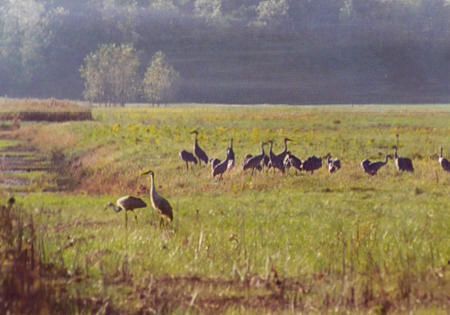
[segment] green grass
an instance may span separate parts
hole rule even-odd
[[[34,216],[47,260],[68,273],[63,280],[69,296],[92,297],[97,302],[87,307],[90,312],[105,310],[132,313],[141,311],[172,312],[282,313],[301,312],[445,313],[449,311],[448,293],[450,289],[448,272],[450,217],[450,175],[443,172],[437,162],[438,147],[442,144],[448,157],[450,108],[446,106],[276,107],[205,107],[187,106],[187,108],[93,110],[94,121],[46,124],[23,129],[16,134],[44,151],[59,150],[80,167],[70,172],[82,183],[72,193],[36,193],[16,197],[19,206]],[[271,172],[252,177],[239,169],[246,153],[259,153],[259,141],[275,139],[277,152],[282,150],[281,139],[286,136],[296,139],[288,148],[301,159],[313,154],[322,156],[329,152],[341,159],[344,168],[331,176],[324,168],[312,176],[308,174],[280,176]],[[138,176],[141,171],[150,168],[156,171],[157,191],[169,200],[174,208],[174,222],[168,230],[161,230],[158,225],[159,219],[152,207],[136,210],[138,222],[129,214],[128,231],[124,226],[124,214],[102,210],[106,203],[126,194],[136,194],[148,201],[148,178]],[[235,138],[236,168],[220,182],[212,180],[209,167],[187,172],[178,157],[180,149],[192,150],[193,137],[188,133],[197,127],[200,131],[199,143],[210,155],[224,158],[230,137]],[[413,158],[415,174],[399,174],[391,163],[374,178],[364,174],[359,164],[363,158],[380,159],[392,150],[397,132],[400,136],[400,155]]]

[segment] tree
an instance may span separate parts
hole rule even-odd
[[[286,17],[289,9],[289,4],[287,0],[266,0],[260,2],[256,8],[257,16],[257,20],[256,25],[266,26],[273,24],[279,24],[284,17]]]
[[[145,96],[153,105],[157,104],[158,106],[162,102],[167,102],[174,93],[176,83],[180,76],[178,72],[167,62],[165,54],[159,50],[152,58],[151,62],[146,71],[143,86]]]
[[[117,46],[114,44],[104,44],[99,47],[97,51],[85,57],[85,64],[80,68],[81,76],[85,81],[85,88],[83,94],[86,99],[92,102],[104,102],[106,105],[119,104],[124,107],[126,101],[132,100],[136,97],[139,90],[138,70],[140,63],[136,52],[133,46],[124,44]]]

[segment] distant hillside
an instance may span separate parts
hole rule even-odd
[[[131,43],[139,50],[142,76],[152,56],[157,51],[162,50],[182,77],[178,91],[173,101],[188,102],[245,103],[281,103],[300,104],[323,103],[345,103],[450,102],[450,2],[446,0],[371,0],[240,0],[168,0],[164,1],[112,0],[53,1],[49,0],[19,0],[0,3],[0,94],[15,97],[54,97],[64,99],[81,99],[84,86],[79,71],[86,55],[94,51],[103,43]]]

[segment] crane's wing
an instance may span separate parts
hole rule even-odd
[[[118,204],[120,201],[120,206],[121,206],[126,209],[132,209],[143,208],[147,207],[147,204],[141,199],[137,197],[131,196],[127,196],[118,200]]]

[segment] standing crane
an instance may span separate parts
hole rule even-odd
[[[209,163],[208,162],[209,160],[207,155],[204,150],[202,150],[198,144],[198,132],[199,131],[195,130],[191,132],[191,134],[195,134],[195,139],[193,149],[194,147],[194,153],[197,158],[198,158],[199,162],[200,166],[203,161],[205,165]]]
[[[293,140],[288,138],[284,138],[284,151],[277,155],[277,157],[280,161],[284,161],[286,156],[288,152],[287,142],[289,141],[293,141]]]
[[[244,171],[251,168],[252,170],[252,176],[253,174],[255,169],[262,170],[261,163],[265,155],[264,148],[264,146],[268,143],[262,142],[261,143],[261,148],[262,152],[260,155],[254,156],[251,157],[244,162],[243,169]]]
[[[411,159],[407,158],[399,157],[398,155],[398,151],[397,146],[394,146],[394,158],[395,164],[398,170],[401,171],[414,172],[414,168]]]
[[[192,153],[185,150],[182,150],[179,154],[180,158],[186,163],[186,168],[189,169],[188,164],[189,163],[197,164],[198,162],[196,157]]]
[[[282,161],[279,156],[273,152],[273,140],[269,140],[270,146],[269,154],[270,162],[270,166],[279,170],[283,173],[285,172],[285,168],[283,163],[284,161],[284,156]]]
[[[150,197],[153,208],[159,212],[160,216],[160,228],[164,224],[165,220],[172,222],[173,220],[173,212],[172,207],[168,201],[157,193],[155,186],[154,173],[151,169],[142,173],[141,176],[150,175],[151,179],[151,184]]]
[[[320,157],[312,156],[307,159],[307,160],[303,162],[302,166],[302,170],[311,172],[312,175],[314,171],[320,169],[322,166],[322,160]]]
[[[363,160],[361,163],[361,165],[364,171],[368,174],[372,176],[375,176],[380,169],[388,163],[389,155],[386,155],[385,161],[382,161],[372,162],[368,159]]]
[[[219,179],[221,180],[223,175],[229,168],[230,162],[230,148],[228,148],[227,151],[227,155],[226,159],[222,162],[221,162],[213,169],[212,174],[213,178],[214,178],[218,175],[220,175]]]
[[[445,158],[443,158],[443,148],[441,145],[440,150],[439,162],[442,167],[445,171],[450,172],[450,162]]]
[[[109,208],[111,208],[117,213],[123,210],[125,211],[125,227],[127,227],[128,219],[127,215],[128,211],[133,211],[135,217],[136,222],[137,224],[137,216],[135,212],[134,211],[136,209],[142,208],[146,208],[147,204],[141,199],[133,196],[128,195],[117,199],[116,204],[116,205],[111,202],[106,205],[104,209],[105,210]]]
[[[302,160],[297,157],[294,155],[289,151],[288,151],[286,156],[284,160],[284,164],[287,165],[288,162],[290,166],[296,169],[296,173],[298,171],[302,171],[302,164],[303,164]]]
[[[230,146],[228,150],[226,151],[228,152],[227,155],[228,163],[227,168],[230,169],[234,168],[235,164],[235,156],[233,148],[233,138],[231,138],[230,142]]]

